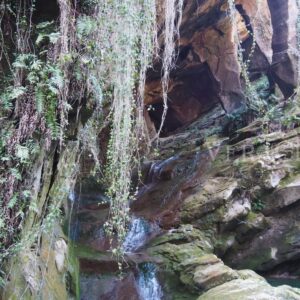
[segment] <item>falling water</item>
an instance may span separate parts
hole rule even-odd
[[[123,248],[126,253],[134,252],[143,247],[151,235],[159,230],[158,225],[149,222],[144,219],[140,218],[133,217],[131,223],[128,233],[123,244]],[[139,272],[137,278],[137,284],[139,293],[142,300],[160,300],[163,294],[162,290],[156,275],[157,270],[155,265],[152,263],[144,263],[139,265]]]
[[[137,281],[139,290],[139,292],[141,299],[146,300],[159,300],[161,299],[163,295],[161,287],[158,280],[156,276],[156,266],[152,263],[144,263],[139,266],[139,273]]]
[[[154,224],[152,224],[141,218],[136,218],[134,217],[131,222],[131,224],[123,245],[123,248],[125,252],[133,252],[137,250],[143,246],[146,242],[149,237],[153,232],[158,230],[158,226]]]
[[[69,200],[70,212],[68,228],[68,234],[69,238],[73,241],[77,240],[78,236],[78,226],[79,228],[78,219],[74,216],[76,216],[76,212],[78,211],[79,200],[77,195],[76,195],[74,190],[72,190],[69,194],[68,198]]]

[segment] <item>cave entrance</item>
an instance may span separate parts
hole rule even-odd
[[[162,129],[161,136],[167,136],[172,134],[176,131],[198,119],[202,115],[213,109],[216,105],[220,103],[219,94],[219,85],[212,74],[209,67],[206,63],[195,63],[190,67],[176,70],[171,74],[169,86],[168,99],[168,109],[165,121]],[[163,101],[161,96],[161,92],[154,94],[150,92],[146,97],[147,109],[149,116],[157,131],[160,127],[163,111]],[[160,80],[156,79],[157,85],[160,85]]]
[[[46,0],[48,1],[40,0],[36,0],[35,5],[35,10],[33,14],[33,18],[32,18],[34,23],[37,24],[41,22],[51,21],[55,21],[58,19],[60,11],[59,8],[58,2],[55,0]]]

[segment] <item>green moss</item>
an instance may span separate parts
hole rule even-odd
[[[79,262],[74,250],[74,244],[70,242],[69,246],[68,257],[67,256],[68,266],[67,264],[69,275],[70,273],[70,279],[68,285],[68,289],[70,294],[75,296],[75,299],[80,299],[80,291],[79,276],[80,278],[79,271]]]
[[[266,262],[270,261],[272,258],[271,253],[271,249],[269,248],[265,249],[260,249],[260,251],[259,255],[254,255],[250,257],[245,258],[245,259],[243,262],[242,266],[239,267],[243,268],[243,266],[245,266],[249,269],[257,270],[262,265]]]
[[[214,251],[217,255],[222,257],[230,247],[234,244],[235,240],[235,238],[234,234],[223,234],[217,238],[214,244],[215,250],[216,251]]]
[[[73,247],[73,254],[78,258],[82,258],[98,260],[102,260],[112,255],[106,252],[100,252],[85,245],[81,244],[74,244]]]
[[[183,268],[181,264],[184,260],[189,259],[193,257],[197,257],[201,256],[206,253],[201,246],[200,242],[193,242],[191,243],[181,244],[177,245],[169,243],[165,243],[165,244],[149,248],[148,252],[151,256],[156,257],[156,256],[160,257],[163,263],[167,268],[168,270],[179,271]]]
[[[198,296],[198,293],[194,293],[191,289],[186,287],[182,283],[179,279],[178,274],[177,274],[173,272],[167,272],[165,271],[158,275],[161,277],[161,281],[163,284],[163,289],[165,294],[170,296],[170,299],[177,300],[196,300]]]

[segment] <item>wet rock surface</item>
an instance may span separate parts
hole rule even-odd
[[[168,111],[164,128],[163,134],[168,135],[203,116],[220,104],[228,114],[245,105],[244,81],[240,76],[240,69],[238,61],[237,48],[234,40],[233,26],[228,13],[228,2],[220,0],[211,0],[189,3],[185,3],[180,31],[181,38],[178,47],[178,57],[175,69],[171,72],[168,99]],[[242,45],[245,50],[243,55],[245,60],[250,58],[249,73],[251,80],[267,76],[272,91],[277,87],[286,98],[292,95],[297,83],[296,57],[295,53],[296,45],[296,13],[297,9],[296,0],[282,1],[252,1],[240,0],[236,2],[237,26]],[[146,88],[146,102],[150,118],[157,129],[159,126],[163,109],[160,79],[161,75],[161,64],[158,62],[153,69],[148,72]],[[253,49],[254,36],[256,44]],[[159,41],[163,41],[160,36]]]
[[[93,184],[80,192],[75,213],[77,226],[74,233],[81,271],[81,291],[89,299],[127,299],[235,299],[300,299],[299,290],[286,286],[274,287],[256,273],[299,279],[300,274],[296,266],[300,266],[300,213],[299,166],[300,132],[296,125],[280,127],[276,119],[256,118],[249,113],[242,113],[245,106],[245,82],[240,76],[236,45],[233,38],[233,27],[228,12],[228,2],[219,0],[185,2],[176,66],[170,75],[168,110],[163,130],[155,148],[143,163],[142,182],[139,187],[136,199],[131,200],[132,223],[124,246],[125,252],[124,277],[118,278],[118,263],[109,251],[109,242],[102,229],[109,212],[109,201],[104,197],[99,185]],[[254,1],[236,0],[237,25],[244,50],[244,60],[251,54],[249,76],[254,85],[263,85],[262,91],[267,95],[276,94],[279,108],[286,112],[286,105],[279,103],[290,96],[296,85],[296,61],[292,51],[296,44],[295,19],[291,11],[295,9],[296,1]],[[161,64],[156,62],[154,68],[148,72],[146,86],[146,118],[149,128],[154,132],[159,127],[163,110],[161,83]],[[288,112],[289,118],[297,118],[299,111]],[[141,286],[146,290],[144,294],[139,290]],[[257,43],[253,49],[253,37]],[[147,292],[152,288],[152,296]]]
[[[299,272],[287,265],[299,262],[299,219],[298,184],[299,170],[297,162],[297,152],[300,147],[298,129],[267,133],[255,129],[256,134],[244,135],[239,132],[231,138],[224,136],[222,132],[207,134],[201,145],[194,143],[188,148],[177,142],[176,135],[162,139],[161,144],[164,159],[148,161],[143,183],[135,200],[131,204],[132,211],[135,215],[129,228],[128,239],[124,246],[127,251],[123,266],[125,274],[122,278],[118,278],[118,263],[108,251],[108,243],[103,232],[99,231],[107,216],[108,203],[103,203],[103,194],[95,193],[94,198],[83,191],[81,203],[77,212],[80,230],[78,237],[77,255],[80,260],[82,290],[87,291],[91,282],[98,282],[99,288],[90,289],[94,295],[99,294],[110,299],[118,299],[125,284],[131,287],[125,292],[126,297],[139,297],[144,300],[139,291],[141,279],[139,266],[145,263],[154,264],[156,269],[152,283],[158,286],[156,293],[162,293],[162,299],[218,299],[223,292],[230,299],[242,299],[248,294],[251,300],[258,296],[264,299],[286,299],[299,299],[299,291],[286,286],[275,288],[249,269],[271,276],[300,276]],[[177,133],[179,139],[187,134],[203,136],[215,123],[202,127],[196,122]],[[245,132],[262,124],[256,121],[243,130]],[[250,143],[252,147],[250,152],[237,150],[246,148]],[[104,291],[99,287],[104,285],[111,288]],[[83,217],[88,211],[89,217]]]

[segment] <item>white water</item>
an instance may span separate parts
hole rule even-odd
[[[144,263],[140,268],[140,270],[137,281],[139,290],[139,292],[141,299],[146,300],[159,300],[162,298],[163,294],[161,287],[158,280],[156,276],[156,268],[154,264],[150,263]]]
[[[143,246],[146,242],[149,237],[154,231],[158,229],[158,226],[153,224],[148,223],[147,221],[141,218],[133,218],[131,222],[130,228],[123,244],[123,250],[126,252],[133,252],[137,250]]]
[[[141,300],[160,300],[163,294],[161,287],[158,280],[156,276],[156,266],[152,263],[142,263],[139,268],[139,273],[137,279],[137,284]],[[137,218],[133,217],[131,223],[129,231],[127,235],[123,244],[123,250],[128,253],[137,251],[139,249],[144,246],[150,236],[154,232],[159,230],[158,225],[152,224],[141,218]]]

